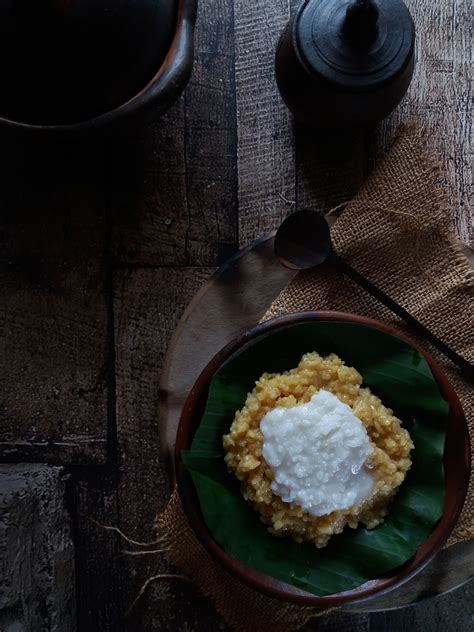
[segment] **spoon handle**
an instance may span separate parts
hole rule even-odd
[[[452,349],[402,307],[366,278],[359,273],[335,253],[331,258],[331,262],[335,265],[349,277],[366,290],[379,301],[413,328],[417,333],[421,335],[455,364],[461,368],[470,379],[474,379],[474,365],[461,356]]]

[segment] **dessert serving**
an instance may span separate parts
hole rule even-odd
[[[370,596],[401,584],[414,574],[444,544],[460,512],[467,488],[466,461],[459,458],[468,444],[465,420],[453,391],[433,360],[408,339],[371,319],[340,313],[310,312],[280,317],[252,329],[217,353],[198,378],[186,399],[176,438],[176,471],[180,498],[189,521],[206,550],[238,578],[265,593],[297,604],[333,606]]]
[[[402,427],[401,422],[370,389],[362,387],[362,378],[356,369],[348,366],[334,353],[322,358],[316,351],[304,355],[297,367],[283,373],[271,374],[265,373],[259,378],[241,410],[237,411],[229,432],[223,439],[226,465],[239,479],[243,496],[257,511],[274,536],[289,536],[298,542],[307,541],[319,547],[325,547],[332,535],[341,533],[346,526],[355,528],[361,523],[370,529],[382,523],[389,509],[389,504],[403,481],[411,465],[410,453],[413,448],[413,443],[407,430]]]

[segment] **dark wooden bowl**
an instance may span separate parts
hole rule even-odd
[[[462,510],[469,483],[471,455],[468,428],[460,402],[452,386],[438,365],[429,354],[401,333],[386,325],[364,317],[336,312],[304,312],[276,318],[253,328],[227,345],[210,361],[195,383],[185,402],[176,436],[175,464],[178,489],[184,510],[197,537],[210,554],[235,576],[258,591],[276,598],[301,605],[327,608],[349,603],[361,602],[399,587],[425,567],[446,542]],[[402,566],[378,579],[372,580],[352,590],[322,597],[313,595],[250,568],[229,556],[214,539],[203,519],[198,498],[191,478],[180,458],[181,451],[189,449],[201,419],[205,406],[210,382],[214,374],[227,359],[244,345],[265,333],[276,330],[284,326],[316,320],[348,322],[364,324],[396,336],[416,349],[424,356],[443,395],[450,405],[450,411],[444,453],[445,483],[445,495],[443,515],[431,534],[419,548],[414,557]]]
[[[3,54],[0,66],[0,129],[7,132],[23,132],[29,135],[58,136],[113,130],[159,116],[179,97],[190,76],[193,60],[193,40],[197,0],[141,0],[131,3],[112,0],[52,0],[46,4],[31,0],[14,3],[0,0],[0,49]]]

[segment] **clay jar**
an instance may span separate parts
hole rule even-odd
[[[399,103],[408,89],[414,69],[415,28],[409,11],[401,0],[358,0],[354,1],[334,0],[305,0],[281,36],[276,53],[276,77],[279,90],[287,106],[300,122],[324,130],[339,130],[369,127],[387,116]]]

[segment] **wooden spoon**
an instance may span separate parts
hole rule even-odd
[[[474,379],[474,365],[458,354],[402,307],[366,278],[359,273],[340,257],[335,251],[332,244],[329,225],[323,215],[313,211],[303,210],[292,214],[283,222],[276,233],[274,247],[276,256],[284,266],[294,270],[303,270],[316,267],[324,263],[328,263],[343,272],[409,325],[460,368],[470,379]]]

